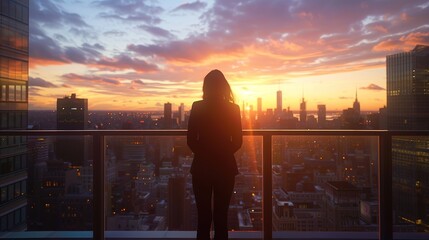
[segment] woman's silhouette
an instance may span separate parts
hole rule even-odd
[[[195,196],[198,214],[198,220],[197,239],[210,239],[210,229],[212,221],[214,225],[214,239],[228,239],[227,217],[229,205],[235,181],[235,177],[238,173],[237,165],[235,160],[234,153],[242,146],[242,131],[239,105],[234,104],[233,95],[229,84],[221,71],[217,70],[213,70],[208,73],[204,79],[203,88],[203,100],[197,101],[193,103],[188,125],[187,144],[194,153],[194,157],[190,172],[192,175],[193,189]]]

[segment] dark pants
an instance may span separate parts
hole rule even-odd
[[[228,177],[220,175],[216,176],[200,176],[194,173],[192,177],[193,186],[198,214],[198,220],[197,239],[210,239],[210,231],[212,220],[214,224],[214,239],[219,240],[224,239],[228,239],[228,233],[227,222],[229,205],[235,181],[235,176],[228,176]],[[212,196],[213,198],[213,210],[212,207]]]

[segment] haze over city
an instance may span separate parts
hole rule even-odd
[[[246,102],[255,106],[257,97],[263,98],[263,108],[275,108],[275,96],[277,89],[283,92],[283,106],[298,109],[303,94],[309,110],[316,110],[318,104],[325,104],[328,110],[341,110],[352,105],[357,90],[362,110],[377,110],[386,104],[386,86],[385,59],[387,55],[410,50],[417,44],[429,44],[429,1],[322,1],[271,1],[205,1],[69,1],[31,0],[30,5],[30,76],[29,109],[55,109],[56,99],[72,93],[89,100],[89,110],[161,110],[164,102],[172,102],[176,106],[183,102],[188,109],[193,101],[201,97],[202,78],[213,68],[221,69],[229,80],[238,103]]]

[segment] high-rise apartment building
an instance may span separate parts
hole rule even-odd
[[[388,123],[388,128],[398,130],[416,130],[429,129],[429,67],[429,46],[417,45],[412,51],[399,53],[387,56],[386,60],[387,80],[387,99]]]
[[[172,128],[173,125],[172,104],[168,102],[164,104],[164,111],[163,124],[163,128],[170,129],[168,128]]]
[[[184,103],[181,103],[178,109],[179,115],[179,124],[182,125],[185,121],[185,108]]]
[[[57,99],[57,130],[82,130],[87,129],[88,121],[88,100],[86,99],[77,98],[75,93],[68,97],[67,95],[66,97]],[[60,136],[56,142],[56,152],[58,161],[68,162],[75,166],[83,166],[86,158],[87,160],[88,143],[84,136]]]
[[[28,0],[2,0],[0,3],[0,129],[26,129],[27,125],[28,101],[28,47],[29,25],[29,4]],[[26,222],[27,194],[27,156],[26,137],[20,136],[12,136],[6,137],[2,136],[0,143],[0,231],[21,231],[27,228]]]
[[[388,129],[393,130],[429,130],[429,46],[418,45],[412,50],[387,56],[386,66],[387,74],[387,115]],[[392,138],[392,157],[393,171],[392,175],[393,203],[395,222],[399,224],[404,223],[408,224],[413,223],[417,231],[428,231],[429,217],[429,165],[428,161],[429,155],[429,139],[426,137],[398,137]]]
[[[77,98],[75,93],[70,96],[71,97],[65,96],[67,97],[57,99],[57,129],[62,130],[80,130],[87,129],[88,121],[88,100],[86,99]]]
[[[357,187],[350,183],[346,181],[332,181],[326,183],[325,189],[326,193],[327,226],[329,231],[355,231],[359,229],[359,211],[360,197],[361,191]]]
[[[326,124],[326,105],[319,104],[318,107],[318,122],[319,128],[324,128]]]

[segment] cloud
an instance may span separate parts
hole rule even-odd
[[[44,79],[37,77],[31,77],[30,75],[29,80],[29,86],[31,87],[35,87],[52,88],[57,88],[58,86]]]
[[[137,27],[139,28],[153,35],[153,36],[162,38],[171,39],[175,38],[175,36],[168,31],[159,27],[146,25],[141,25]]]
[[[144,85],[144,82],[141,80],[133,80],[132,82],[136,84],[143,85]]]
[[[126,35],[126,32],[114,30],[109,30],[111,31],[107,31],[103,33],[104,36],[111,37],[122,37]]]
[[[189,3],[185,3],[180,5],[172,10],[171,12],[180,11],[180,10],[189,11],[199,11],[203,9],[207,6],[207,3],[199,1],[194,1],[196,2]]]
[[[50,37],[45,34],[45,32],[40,29],[38,24],[34,23],[30,27],[30,34],[29,39],[30,45],[29,49],[30,61],[30,65],[42,65],[61,64],[70,63],[70,60],[66,59],[63,55],[63,51],[60,45],[54,40]]]
[[[61,76],[64,80],[68,81],[77,82],[85,82],[91,84],[96,83],[114,85],[119,85],[122,83],[119,81],[114,79],[101,77],[92,75],[90,76],[86,76],[73,73],[68,73],[70,74],[65,74]]]
[[[366,90],[370,90],[379,91],[386,90],[386,89],[379,86],[375,84],[370,84],[366,87],[361,87],[360,89]]]
[[[30,57],[30,67],[49,65],[54,65],[74,63],[85,64],[96,61],[96,59],[102,57],[100,50],[104,49],[101,45],[97,43],[93,45],[86,43],[79,47],[63,47],[59,45],[59,43],[50,37],[43,31],[40,28],[36,23],[33,23],[32,27],[31,27],[29,55]]]
[[[203,61],[212,56],[219,55],[226,55],[237,54],[243,51],[243,47],[240,43],[234,42],[227,43],[223,44],[214,44],[206,40],[195,38],[197,39],[192,39],[173,41],[167,42],[163,44],[139,45],[131,44],[127,46],[127,49],[143,56],[157,56],[168,60],[188,62],[198,62]]]
[[[372,49],[373,51],[377,52],[408,51],[415,47],[417,45],[429,45],[429,32],[414,32],[412,32],[406,35],[400,36],[399,36],[395,38],[390,38],[384,41],[382,41],[376,44]],[[429,30],[429,24],[427,28]]]
[[[59,28],[63,26],[74,26],[80,28],[91,28],[82,18],[79,14],[75,13],[71,13],[63,9],[55,3],[49,0],[30,0],[29,3],[30,18],[35,21],[44,26],[54,28]]]
[[[98,15],[103,18],[114,19],[125,21],[132,21],[143,22],[147,24],[157,24],[161,22],[161,19],[157,16],[164,11],[162,8],[152,3],[138,0],[106,0],[102,1],[96,1],[92,4],[95,6],[105,8],[109,10],[109,12],[103,12]]]
[[[106,70],[115,71],[117,70],[132,69],[138,72],[149,72],[158,71],[158,69],[157,65],[149,63],[144,60],[143,60],[136,58],[131,57],[124,54],[120,54],[111,58],[107,57],[104,57],[99,60],[90,63],[91,66],[93,66]]]

